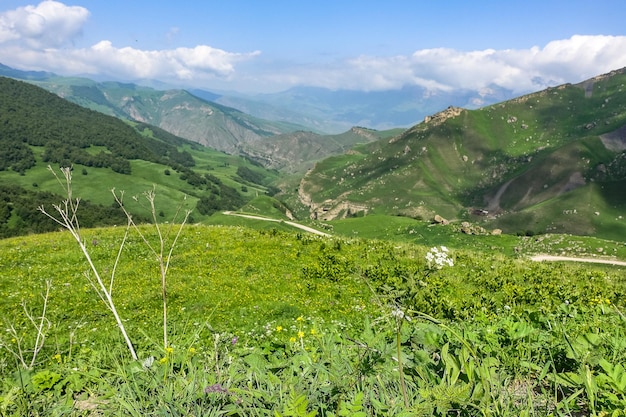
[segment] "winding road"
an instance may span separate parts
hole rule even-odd
[[[243,214],[235,213],[228,211],[226,211],[222,214],[247,218],[252,219],[261,220],[280,223],[281,222],[308,232],[322,236],[326,237],[330,237],[331,235],[327,233],[318,230],[301,224],[289,221],[282,220],[252,215]]]

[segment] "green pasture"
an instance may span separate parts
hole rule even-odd
[[[155,226],[140,226],[145,241],[132,229],[123,244],[124,226],[84,230],[82,238],[94,264],[111,287],[114,302],[137,353],[137,361],[131,358],[112,317],[90,284],[94,277],[82,253],[67,231],[0,240],[0,345],[0,416],[72,415],[315,416],[481,415],[528,416],[616,413],[623,408],[625,344],[623,310],[626,299],[624,267],[536,262],[510,255],[514,244],[525,252],[560,252],[573,243],[563,236],[522,237],[504,236],[464,236],[447,226],[424,226],[411,219],[370,216],[331,223],[326,230],[338,235],[358,229],[360,236],[322,238],[280,223],[219,215],[224,222],[251,222],[248,228],[240,225],[186,225],[173,248],[166,279],[168,345],[163,345],[163,287],[154,251],[160,243]],[[167,252],[180,226],[161,222],[160,229]],[[426,259],[427,251],[444,253],[451,263],[440,269]],[[260,198],[247,209],[274,208],[272,200]],[[585,238],[576,238],[578,247],[592,247]],[[384,229],[386,240],[366,238],[368,234],[380,236]],[[624,256],[624,249],[615,247],[614,256]],[[596,240],[609,251],[608,242]]]

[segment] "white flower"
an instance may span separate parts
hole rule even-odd
[[[151,368],[152,364],[153,365],[155,358],[152,356],[151,356],[147,358],[142,362],[143,367],[146,368]]]
[[[405,312],[399,308],[394,308],[391,313],[393,317],[400,320],[404,319],[408,321],[411,321],[411,317],[405,314]]]
[[[452,259],[448,255],[448,248],[444,246],[440,246],[439,248],[435,247],[431,248],[425,257],[429,267],[434,268],[440,269],[447,265],[452,267],[454,264]]]
[[[395,317],[400,319],[404,318],[405,314],[404,313],[401,309],[394,309],[391,314]]]

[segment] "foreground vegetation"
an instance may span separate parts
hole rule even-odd
[[[626,405],[626,357],[623,268],[537,263],[491,253],[456,250],[445,253],[452,266],[427,261],[428,246],[366,239],[323,238],[303,233],[250,229],[243,226],[186,226],[176,243],[167,277],[168,342],[162,343],[163,310],[159,263],[138,232],[158,247],[159,237],[148,225],[128,234],[118,262],[118,248],[126,233],[122,227],[81,231],[88,252],[106,277],[116,267],[110,291],[139,358],[133,361],[113,319],[86,278],[87,264],[68,232],[14,238],[0,241],[1,380],[0,415],[197,415],[347,416],[352,415],[622,415]],[[161,229],[166,237],[178,228],[164,224]]]

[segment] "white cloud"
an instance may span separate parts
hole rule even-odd
[[[431,91],[451,91],[459,89],[483,90],[493,85],[519,93],[534,91],[568,82],[577,82],[619,68],[626,67],[626,36],[574,36],[568,39],[553,41],[541,48],[536,46],[528,49],[462,51],[446,48],[428,49],[417,51],[411,55],[387,57],[361,56],[330,64],[315,64],[292,66],[273,67],[262,72],[252,64],[246,66],[248,73],[235,72],[235,64],[252,59],[260,53],[237,54],[206,46],[159,51],[142,51],[126,48],[106,54],[108,63],[102,62],[102,68],[117,65],[126,69],[117,73],[131,74],[136,73],[138,78],[148,76],[170,81],[174,78],[192,83],[202,83],[214,76],[229,77],[232,88],[236,89],[248,83],[275,89],[284,89],[298,85],[319,86],[333,89],[376,90],[396,89],[408,85],[419,85]]]
[[[236,63],[252,58],[261,53],[257,51],[243,54],[230,52],[204,45],[199,45],[192,48],[181,48],[157,50],[143,50],[131,47],[116,48],[109,40],[103,40],[87,48],[62,47],[80,34],[89,12],[81,7],[70,7],[55,1],[43,1],[39,5],[23,7],[0,14],[0,62],[19,68],[53,71],[63,75],[87,74],[128,80],[150,78],[173,82],[184,80],[191,82],[209,79],[216,77],[228,77],[234,72]],[[171,28],[169,34],[175,35],[179,29]]]
[[[281,65],[254,60],[261,52],[235,53],[205,45],[154,50],[139,49],[133,46],[119,47],[107,40],[102,40],[89,47],[75,48],[72,43],[80,35],[89,16],[87,9],[49,0],[34,6],[22,7],[0,13],[0,63],[22,69],[51,71],[64,75],[83,74],[103,78],[131,80],[149,78],[183,85],[210,88],[219,81],[222,88],[261,90],[277,90],[299,85],[317,86],[335,89],[374,90],[396,89],[406,85],[419,85],[430,91],[453,91],[459,89],[482,91],[497,86],[519,93],[533,91],[567,82],[575,82],[626,66],[626,36],[577,36],[526,49],[460,51],[447,48],[423,49],[408,55],[385,57],[363,55],[331,63]],[[166,36],[168,44],[175,39],[179,29],[172,26]]]
[[[19,42],[31,48],[39,49],[53,47],[59,47],[81,34],[82,27],[89,16],[88,10],[78,6],[68,6],[52,0],[46,0],[35,6],[28,6],[5,12],[0,14],[0,42]]]
[[[108,41],[102,41],[88,49],[78,49],[67,53],[69,67],[78,67],[84,64],[82,72],[90,74],[101,74],[128,79],[145,78],[162,79],[167,81],[200,79],[213,76],[227,76],[233,72],[235,63],[256,56],[259,52],[245,54],[231,53],[204,45],[197,46],[193,48],[180,48],[165,50],[143,50],[130,47],[116,48]],[[72,69],[66,67],[66,72]]]
[[[528,92],[568,82],[577,82],[619,68],[626,67],[626,36],[581,36],[577,35],[568,39],[553,41],[541,48],[536,46],[528,49],[462,51],[446,48],[439,48],[419,50],[411,55],[387,57],[363,56],[322,68],[298,68],[266,75],[275,82],[288,80],[291,85],[312,85],[334,89],[380,90],[399,88],[406,85],[418,85],[430,90],[449,91],[459,89],[483,90],[490,86],[498,86],[517,92]]]

